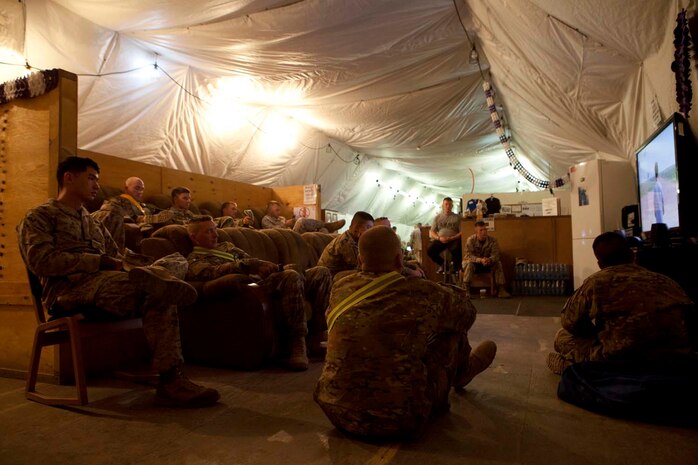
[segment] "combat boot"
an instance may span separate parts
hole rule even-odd
[[[175,305],[189,305],[195,302],[197,298],[197,293],[195,288],[186,282],[175,277],[164,268],[157,266],[150,266],[146,267],[135,267],[129,271],[129,281],[139,289],[167,303]]]
[[[217,390],[210,388],[203,387],[192,382],[183,374],[180,367],[176,367],[166,372],[161,374],[154,401],[156,405],[170,407],[195,408],[209,406],[215,404],[219,400],[220,396]]]
[[[556,352],[550,352],[547,357],[546,363],[548,368],[555,374],[561,375],[565,368],[566,368],[572,364],[565,359],[562,355]]]
[[[474,377],[490,366],[496,355],[497,347],[493,341],[487,340],[478,345],[470,354],[467,369],[462,373],[457,373],[453,385],[457,389],[461,389],[471,382]]]
[[[328,222],[324,223],[324,228],[326,228],[330,234],[342,228],[346,223],[347,222],[343,219],[333,222]]]
[[[291,354],[287,364],[288,368],[293,371],[303,371],[308,369],[309,363],[307,355],[307,351],[305,337],[299,337],[294,339],[291,346]]]

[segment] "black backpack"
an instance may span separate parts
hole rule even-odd
[[[607,415],[639,420],[698,425],[698,360],[692,359],[670,361],[593,361],[574,364],[565,369],[562,374],[557,393],[560,399],[588,410]]]

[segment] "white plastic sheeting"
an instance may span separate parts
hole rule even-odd
[[[363,209],[403,224],[431,220],[441,196],[474,192],[483,195],[530,187],[511,167],[494,131],[482,90],[483,74],[492,82],[515,152],[529,171],[546,180],[565,176],[568,166],[604,153],[627,159],[656,126],[652,104],[665,117],[678,108],[674,100],[672,30],[680,7],[695,9],[695,0],[285,0],[193,1],[27,0],[23,56],[36,68],[61,68],[79,74],[79,147],[125,158],[267,186],[321,183],[323,207],[348,213]],[[0,65],[3,81],[22,68]],[[472,46],[465,29],[478,50],[480,66],[470,58]],[[15,1],[3,0],[0,4],[6,12]],[[5,28],[2,35],[17,34]]]

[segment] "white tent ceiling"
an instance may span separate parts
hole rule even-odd
[[[121,157],[265,186],[321,183],[323,207],[349,213],[362,209],[404,224],[430,220],[436,208],[430,202],[445,194],[511,192],[520,186],[532,189],[512,168],[494,130],[482,87],[483,77],[492,82],[498,107],[517,156],[530,172],[547,181],[565,176],[569,165],[601,155],[628,159],[656,125],[656,108],[664,118],[677,109],[674,98],[672,29],[681,6],[695,11],[695,0],[205,0],[126,0],[27,0],[19,4],[26,21],[25,31],[7,24],[18,7],[16,0],[2,0],[1,44],[12,48],[19,30],[25,41],[19,60],[41,69],[58,67],[79,74],[79,147]],[[3,80],[15,77],[21,68],[0,64]],[[473,44],[479,54],[479,64],[470,57]]]

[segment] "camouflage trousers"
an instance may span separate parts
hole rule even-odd
[[[332,277],[329,269],[323,266],[316,266],[305,271],[304,275],[305,283],[305,298],[310,303],[312,310],[308,323],[310,335],[313,335],[327,330],[325,313],[329,305],[329,300],[332,283]]]
[[[495,283],[499,286],[503,286],[505,283],[505,278],[502,265],[500,261],[498,261],[489,266],[485,266],[479,263],[474,263],[470,262],[464,263],[463,270],[463,277],[462,279],[463,283],[470,283],[474,274],[490,270],[494,273]]]
[[[294,225],[293,230],[301,234],[308,232],[323,232],[327,233],[328,231],[325,227],[325,223],[322,221],[310,218],[299,218]]]
[[[425,364],[427,373],[426,388],[423,395],[416,395],[411,398],[409,404],[398,412],[389,409],[381,410],[364,409],[360,404],[351,408],[318,402],[317,392],[314,398],[333,425],[345,433],[371,439],[406,439],[417,438],[424,432],[430,419],[449,410],[448,396],[457,372],[468,371],[471,348],[466,332],[441,334],[430,342],[423,360]],[[474,319],[473,314],[468,329]]]
[[[308,331],[306,320],[305,302],[304,279],[298,272],[289,269],[283,271],[277,272],[270,275],[258,284],[269,292],[272,299],[272,303],[275,319],[283,334],[290,338],[303,337],[307,335]]]
[[[563,328],[557,331],[554,341],[554,350],[559,353],[567,360],[574,363],[603,359],[603,347],[598,339],[584,338],[576,336]]]
[[[93,304],[101,310],[109,314],[124,318],[142,317],[145,335],[151,352],[153,367],[159,372],[164,372],[182,362],[179,323],[176,306],[165,303],[134,286],[129,280],[128,273],[121,271],[101,271],[96,273],[80,274],[79,279],[57,296],[62,305],[70,306],[74,305]],[[184,279],[189,263],[181,254],[175,253],[157,260],[152,266],[163,268],[179,279]]]

